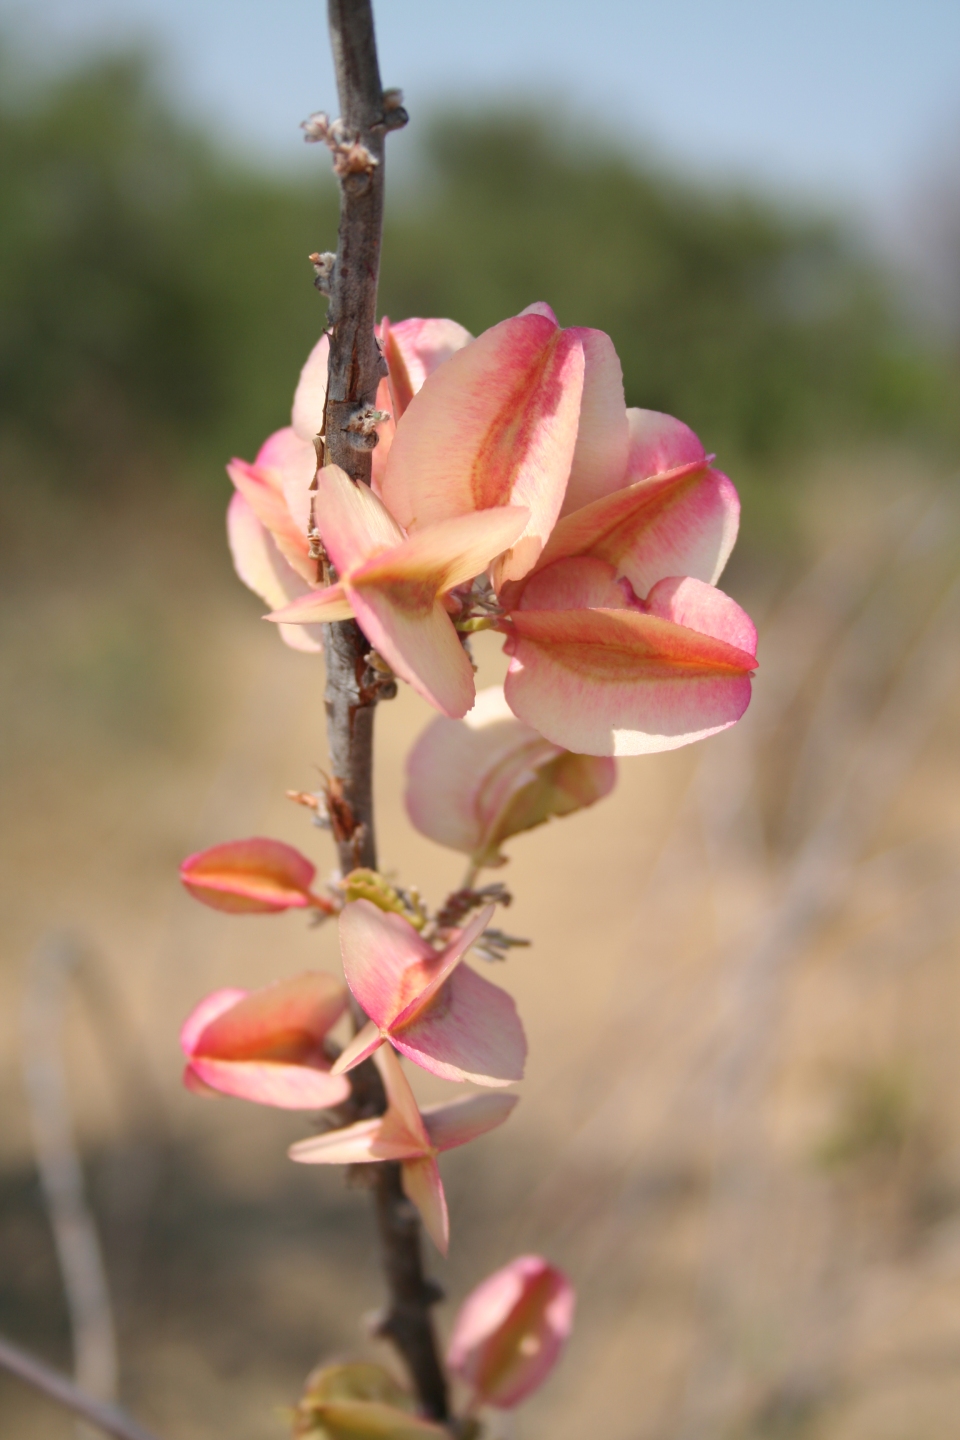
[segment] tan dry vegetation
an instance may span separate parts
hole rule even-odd
[[[570,1269],[580,1295],[576,1333],[563,1367],[517,1420],[516,1435],[615,1440],[926,1440],[952,1435],[960,1405],[960,1032],[957,883],[960,698],[960,514],[939,491],[871,470],[856,485],[824,472],[804,521],[808,560],[739,594],[761,615],[761,674],[753,708],[738,729],[686,752],[623,763],[616,794],[594,810],[515,841],[505,879],[517,895],[504,927],[535,940],[496,973],[518,999],[532,1046],[523,1102],[507,1128],[444,1160],[454,1228],[450,1263],[429,1259],[454,1302],[487,1271],[522,1250],[538,1249]],[[68,1365],[69,1347],[55,1264],[32,1168],[18,1022],[28,958],[44,936],[67,927],[88,949],[70,999],[66,1062],[92,1197],[112,1277],[126,1402],[169,1440],[278,1438],[304,1372],[318,1357],[379,1350],[360,1328],[380,1293],[366,1200],[335,1175],[289,1165],[283,1151],[310,1119],[192,1098],[179,1087],[178,1023],[198,997],[219,984],[255,985],[305,966],[336,966],[336,933],[293,916],[235,919],[200,908],[178,889],[175,865],[188,850],[244,833],[280,835],[330,866],[330,841],[282,796],[286,786],[309,787],[323,758],[321,665],[284,649],[229,572],[209,518],[183,502],[135,514],[116,508],[92,524],[62,513],[11,512],[0,660],[4,672],[0,1068],[3,1101],[0,1329]],[[381,864],[439,902],[462,864],[411,832],[401,808],[402,758],[429,712],[405,690],[377,719]],[[5,1435],[58,1440],[70,1423],[9,1382],[0,1389]],[[482,647],[481,680],[501,674],[495,644]]]

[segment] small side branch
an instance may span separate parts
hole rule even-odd
[[[15,1376],[57,1404],[67,1409],[116,1440],[157,1440],[156,1436],[114,1405],[93,1398],[59,1371],[0,1336],[0,1368]]]

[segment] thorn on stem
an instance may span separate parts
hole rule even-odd
[[[403,93],[401,89],[392,86],[383,92],[383,126],[388,131],[397,130],[404,127],[409,122],[409,116],[403,104]]]

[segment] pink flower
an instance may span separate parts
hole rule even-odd
[[[417,1064],[442,1078],[498,1087],[522,1079],[527,1042],[511,996],[459,962],[491,920],[495,907],[488,906],[439,951],[432,947],[405,918],[361,899],[346,905],[338,922],[346,983],[370,1020],[338,1059],[333,1071],[339,1074],[356,1066],[386,1041]]]
[[[473,698],[472,673],[451,621],[499,624],[511,662],[504,691],[512,712],[556,746],[580,755],[640,754],[682,746],[735,724],[749,702],[757,636],[747,615],[715,586],[737,534],[737,494],[687,427],[665,415],[625,408],[620,365],[608,336],[589,329],[561,330],[548,306],[538,304],[467,343],[435,322],[442,340],[427,354],[443,363],[420,365],[420,389],[403,379],[413,361],[394,365],[393,427],[376,475],[383,502],[334,471],[322,471],[315,501],[316,523],[340,576],[338,584],[317,592],[297,570],[300,595],[286,597],[269,617],[287,626],[355,616],[376,649],[435,707],[453,719],[465,715]],[[284,495],[303,494],[301,481],[255,485],[247,475],[244,492],[264,520],[293,570],[301,561],[292,537],[274,513],[277,484]],[[245,562],[266,595],[274,571],[260,553]],[[486,572],[498,595],[480,600],[470,584]],[[322,350],[317,351],[315,380],[300,382],[305,394],[318,388]],[[402,328],[384,326],[388,352]]]
[[[311,890],[316,873],[316,867],[295,848],[277,840],[257,837],[250,839],[223,843],[189,856],[181,863],[180,878],[185,887],[194,897],[215,909],[235,913],[275,913],[292,908],[312,907],[326,914],[336,913],[336,905]]]
[[[453,1102],[432,1106],[420,1112],[397,1057],[390,1047],[384,1047],[374,1056],[387,1092],[388,1106],[385,1115],[299,1142],[290,1148],[290,1159],[307,1164],[349,1164],[400,1161],[403,1190],[419,1211],[427,1230],[439,1250],[446,1255],[449,1239],[449,1217],[437,1160],[438,1153],[464,1144],[505,1122],[517,1102],[517,1096],[501,1093],[474,1094]]]
[[[736,538],[739,504],[729,479],[712,468],[696,436],[682,423],[651,411],[626,411],[629,441],[623,473],[595,469],[587,476],[571,477],[571,493],[587,502],[561,516],[533,572],[501,592],[507,653],[512,657],[504,689],[512,711],[551,741],[579,753],[598,755],[651,753],[691,743],[734,724],[749,704],[757,634],[747,614],[715,586]]]
[[[520,1256],[482,1282],[468,1297],[457,1315],[447,1354],[449,1369],[470,1386],[474,1405],[488,1405],[505,1409],[516,1406],[541,1385],[555,1364],[572,1329],[575,1295],[567,1276],[537,1255]]]
[[[336,584],[311,592],[267,617],[279,623],[315,623],[356,617],[367,637],[394,670],[440,711],[461,717],[472,705],[475,692],[472,668],[444,602],[444,596],[480,573],[518,537],[527,522],[527,511],[519,506],[488,509],[449,518],[405,536],[381,500],[366,486],[354,484],[339,467],[327,466],[317,474],[316,523],[339,576]]]
[[[406,808],[413,825],[429,838],[470,856],[477,868],[505,864],[499,847],[509,837],[543,823],[552,816],[563,816],[594,803],[611,791],[616,781],[616,761],[607,757],[575,755],[548,741],[510,712],[501,686],[479,691],[474,707],[462,722],[438,716],[424,729],[407,760]]]
[[[250,993],[240,989],[221,989],[209,995],[193,1010],[181,1030],[181,1046],[188,1060],[184,1073],[185,1085],[201,1093],[213,1091],[284,1109],[321,1109],[342,1103],[350,1093],[349,1081],[330,1073],[331,1063],[324,1049],[324,1039],[343,1013],[348,999],[344,985],[329,974],[309,972]]]
[[[324,335],[310,353],[301,373],[292,408],[292,424],[269,437],[252,464],[235,458],[226,469],[237,490],[228,507],[228,537],[235,566],[240,579],[275,611],[317,587],[321,579],[318,562],[310,556],[311,487],[317,467],[315,440],[322,430],[330,343]],[[397,421],[430,372],[472,339],[468,332],[451,320],[411,319],[392,326],[385,318],[379,330],[391,375],[381,383],[377,406],[391,416],[378,427],[380,442],[374,452],[374,489],[385,464]],[[284,641],[295,649],[321,651],[321,633],[318,626],[293,624],[279,627]]]

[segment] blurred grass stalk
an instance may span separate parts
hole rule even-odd
[[[118,1364],[115,1327],[107,1277],[96,1226],[86,1198],[83,1172],[73,1132],[63,1054],[66,991],[71,977],[84,958],[79,944],[67,934],[50,934],[42,940],[29,961],[22,1010],[23,1068],[38,1174],[57,1252],[70,1321],[77,1387],[95,1399],[111,1402],[117,1398]],[[81,1424],[80,1433],[86,1437],[90,1431]]]

